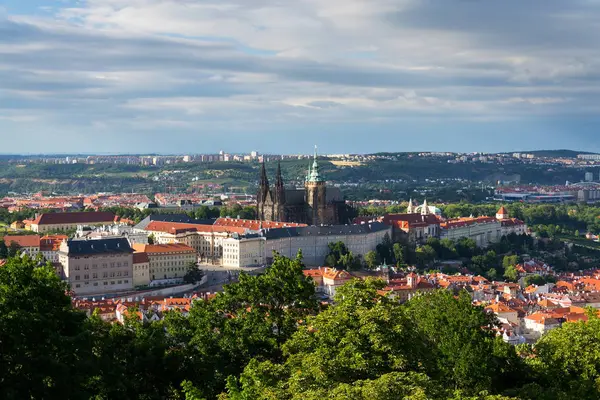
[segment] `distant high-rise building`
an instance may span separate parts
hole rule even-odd
[[[257,158],[258,154],[257,151],[252,151],[250,154],[253,159]]]

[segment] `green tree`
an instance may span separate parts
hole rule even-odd
[[[86,390],[88,380],[94,373],[92,346],[85,314],[72,309],[71,300],[66,293],[67,287],[57,276],[50,265],[38,267],[37,263],[26,256],[8,259],[7,264],[0,268],[0,359],[0,397],[5,399],[44,398],[89,398],[91,393]]]
[[[8,247],[7,254],[8,257],[13,257],[17,256],[17,255],[21,249],[21,247],[17,242],[11,241]]]
[[[377,266],[378,262],[378,257],[377,252],[373,251],[370,251],[365,254],[365,262],[367,266],[369,269],[373,269]]]
[[[436,255],[436,251],[432,247],[428,245],[418,247],[416,251],[417,264],[420,268],[424,268],[430,265],[434,262]]]
[[[508,281],[515,282],[518,280],[519,274],[514,265],[510,265],[505,269],[504,276]]]
[[[600,319],[593,315],[586,321],[563,324],[561,328],[555,329],[544,335],[534,346],[535,357],[528,358],[529,363],[541,377],[539,383],[542,387],[554,388],[556,392],[563,392],[564,398],[585,399],[600,398],[600,357]]]
[[[0,259],[4,259],[8,257],[8,249],[2,237],[0,240]]]
[[[183,279],[184,279],[185,284],[186,283],[194,284],[201,281],[204,275],[204,272],[200,269],[199,269],[197,264],[195,262],[191,262],[188,266],[185,274]]]
[[[397,265],[402,265],[406,263],[406,258],[405,256],[407,252],[406,251],[406,247],[404,246],[400,243],[394,243],[393,246],[394,259],[395,259]]]

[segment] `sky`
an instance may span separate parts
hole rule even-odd
[[[310,153],[315,143],[323,153],[367,153],[381,151],[480,151],[487,152],[566,148],[600,153],[600,0],[72,0],[3,0],[0,4],[0,153],[204,153],[215,152]]]

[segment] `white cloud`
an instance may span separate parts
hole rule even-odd
[[[214,127],[280,124],[285,129],[287,119],[336,124],[340,121],[370,122],[415,119],[429,120],[434,116],[478,121],[593,113],[600,98],[599,70],[600,58],[599,25],[600,5],[582,0],[532,0],[526,4],[518,0],[472,2],[448,0],[299,0],[292,2],[270,0],[89,0],[57,10],[55,19],[12,14],[0,19],[0,107],[18,108],[56,126],[117,126],[132,121],[131,126],[182,129],[198,124],[209,124]]]

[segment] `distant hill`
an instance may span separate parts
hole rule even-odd
[[[580,154],[596,154],[591,152],[562,149],[557,150],[545,150],[527,151],[523,153],[533,154],[539,157],[557,157],[572,158],[576,158]]]

